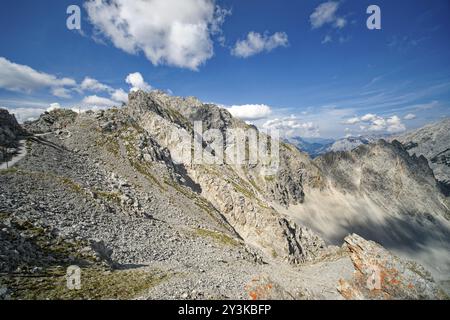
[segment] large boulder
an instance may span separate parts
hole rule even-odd
[[[352,280],[348,281],[341,279],[337,290],[347,299],[353,300],[358,299],[393,299],[397,300],[449,299],[446,295],[435,282],[428,271],[420,265],[416,263],[401,259],[391,253],[376,243],[371,241],[367,241],[358,235],[354,234],[345,238],[345,247],[349,253],[355,268],[354,276]]]

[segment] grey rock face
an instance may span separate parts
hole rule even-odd
[[[263,250],[270,256],[278,257],[291,262],[300,262],[309,261],[321,255],[321,251],[325,251],[325,244],[316,235],[285,219],[276,212],[270,205],[268,201],[274,200],[285,206],[291,203],[300,203],[303,198],[302,180],[304,176],[301,172],[301,161],[291,159],[287,153],[282,155],[282,169],[273,178],[266,180],[259,172],[259,167],[246,166],[244,170],[238,167],[227,164],[220,166],[193,165],[189,163],[184,163],[185,170],[190,179],[199,187],[201,194],[219,210],[242,238]],[[174,153],[180,142],[171,140],[171,132],[181,128],[188,134],[192,134],[192,121],[201,121],[205,129],[218,129],[222,132],[229,128],[244,128],[249,127],[243,122],[233,118],[226,110],[210,105],[204,104],[193,98],[184,99],[171,97],[161,92],[146,93],[139,91],[129,95],[129,104],[126,111],[131,115],[146,132],[153,135],[158,144]],[[298,175],[289,174],[290,167],[300,174]]]
[[[0,109],[0,146],[6,146],[14,144],[17,140],[20,135],[24,134],[24,131],[18,123],[15,117],[8,112],[8,111],[4,109]]]
[[[384,205],[398,208],[406,214],[419,214],[429,212],[445,216],[448,211],[442,204],[442,197],[437,183],[425,157],[410,156],[404,147],[396,141],[389,143],[380,139],[377,143],[366,146],[361,146],[351,152],[330,153],[320,157],[315,161],[335,187],[344,191],[354,192],[367,195],[377,202]],[[415,201],[403,201],[407,199]]]
[[[77,117],[77,113],[73,111],[65,109],[57,109],[49,112],[46,112],[40,116],[38,120],[24,123],[24,127],[28,132],[38,134],[51,132],[65,129],[69,124],[73,123],[76,117]]]
[[[415,131],[396,137],[395,138],[405,145],[405,147],[410,154],[423,155],[428,161],[430,166],[433,170],[435,175],[438,180],[446,184],[450,184],[450,119],[448,118],[431,125],[429,125]]]
[[[319,192],[313,190],[306,194],[304,206],[293,213],[300,223],[311,228],[333,244],[339,245],[348,233],[357,233],[364,237],[375,241],[397,254],[420,262],[432,272],[434,277],[444,281],[448,278],[450,261],[450,212],[446,196],[441,191],[427,160],[422,156],[409,155],[403,145],[395,141],[391,143],[381,140],[374,144],[361,146],[350,152],[329,153],[314,160],[323,173],[326,187]]]
[[[328,152],[351,151],[361,145],[366,145],[370,143],[371,139],[363,137],[347,137],[349,138],[344,138],[339,140],[335,142],[329,147],[327,148],[327,152]]]

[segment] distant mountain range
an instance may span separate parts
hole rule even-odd
[[[313,159],[319,156],[330,152],[351,151],[361,145],[365,145],[383,138],[383,136],[359,136],[357,137],[346,137],[338,140],[317,138],[309,138],[295,137],[287,139],[288,142],[294,145],[301,151],[309,154]]]

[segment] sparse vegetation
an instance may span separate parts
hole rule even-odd
[[[45,270],[43,273],[34,275],[17,275],[0,278],[1,282],[7,285],[13,292],[12,298],[16,299],[31,300],[43,300],[47,299],[56,300],[80,300],[132,299],[137,297],[145,291],[167,279],[170,276],[157,270],[148,271],[146,270],[122,270],[112,271],[97,267],[82,268],[81,275],[81,290],[69,290],[67,287],[67,281],[65,276],[66,268],[57,267]]]
[[[120,201],[121,194],[118,192],[111,192],[99,191],[95,191],[95,194],[99,197],[104,199],[110,202],[117,203],[115,204],[120,205],[121,199]]]
[[[201,237],[210,238],[221,244],[231,246],[239,246],[240,244],[238,241],[227,235],[223,233],[204,229],[196,229],[196,234]]]
[[[18,173],[16,172],[20,171],[16,168],[15,167],[11,167],[11,168],[0,170],[0,175],[5,175]]]
[[[83,191],[83,187],[69,178],[65,177],[59,177],[60,181],[66,186],[73,190],[74,192],[78,193],[82,193]]]
[[[104,147],[106,148],[106,150],[117,157],[120,155],[120,148],[119,144],[118,139],[113,136],[105,136],[97,141],[97,146]]]

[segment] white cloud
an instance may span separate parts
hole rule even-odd
[[[84,98],[83,97],[82,103],[85,105],[91,106],[106,107],[110,107],[119,105],[120,103],[117,102],[107,98],[96,96],[98,95],[91,95],[93,96],[88,96]]]
[[[8,113],[14,114],[18,122],[21,123],[28,121],[36,120],[40,115],[46,111],[46,109],[42,108],[5,108],[10,112]]]
[[[88,105],[86,106],[79,106],[69,109],[72,111],[79,114],[86,113],[84,112],[91,111],[104,110],[108,108],[108,106]]]
[[[272,112],[271,108],[269,106],[262,104],[248,104],[246,105],[235,105],[228,108],[227,109],[234,117],[239,118],[246,121],[263,119],[268,117]]]
[[[89,77],[85,77],[80,86],[82,90],[87,91],[101,92],[104,91],[110,91],[113,89],[109,86],[101,83],[97,80]]]
[[[55,96],[65,98],[70,98],[70,88],[71,88],[76,86],[76,81],[70,78],[59,78],[53,75],[37,71],[28,66],[14,63],[0,56],[0,88],[12,91],[30,93],[36,90],[43,89],[51,89],[51,93]]]
[[[152,88],[149,84],[145,82],[143,77],[139,72],[135,72],[128,75],[125,81],[132,87],[130,91],[135,91],[139,90],[150,91],[152,90]]]
[[[287,138],[298,136],[305,137],[320,137],[319,127],[312,122],[301,122],[300,119],[293,115],[292,116],[283,118],[278,118],[270,120],[266,122],[262,125],[262,130],[279,130],[280,134],[280,137]]]
[[[282,32],[277,32],[270,36],[266,32],[263,36],[259,33],[253,32],[249,32],[246,39],[237,41],[234,47],[231,51],[232,55],[239,57],[246,58],[264,51],[269,52],[278,47],[284,47],[288,46],[288,37],[286,33]]]
[[[369,131],[373,131],[377,132],[386,130],[387,128],[387,124],[385,119],[380,117],[378,117],[376,118],[369,121],[371,121],[371,125],[368,128]]]
[[[61,109],[61,107],[59,103],[53,103],[45,110],[48,112],[55,111],[53,110]]]
[[[99,92],[108,92],[110,95],[110,101],[112,100],[116,105],[118,101],[119,102],[124,103],[128,102],[128,94],[121,88],[115,89],[108,85],[104,84],[93,78],[87,77],[81,82],[80,88],[82,91]],[[149,91],[152,89],[150,85],[145,82],[142,75],[138,72],[127,75],[125,82],[131,86],[131,91],[135,91],[139,89]],[[90,97],[96,97],[95,95]],[[107,105],[104,102],[103,105]]]
[[[402,123],[400,118],[396,115],[391,117],[386,120],[387,124],[387,131],[393,133],[402,132],[406,130],[406,126]]]
[[[367,114],[361,117],[361,121],[368,122],[372,121],[372,122],[377,120],[379,117],[377,115],[373,114],[369,114],[371,113]]]
[[[362,120],[361,119],[357,117],[352,117],[354,118],[351,118],[345,121],[344,124],[348,124],[353,125],[358,123]]]
[[[404,125],[399,117],[395,115],[390,117],[384,118],[375,114],[371,114],[369,113],[359,118],[359,117],[350,118],[344,122],[345,124],[354,125],[362,123],[359,127],[360,130],[364,132],[366,131],[373,132],[386,132],[394,133],[401,132],[406,130],[406,126]]]
[[[111,96],[111,100],[112,99],[115,101],[124,102],[122,103],[127,103],[128,101],[128,94],[122,89],[117,89],[116,91],[115,89]]]
[[[412,113],[405,115],[403,119],[406,120],[412,120],[416,119],[416,115],[414,114],[410,114]]]
[[[319,28],[327,24],[329,24],[336,28],[342,29],[347,23],[346,19],[342,17],[337,16],[336,14],[339,7],[339,3],[334,1],[329,1],[319,5],[310,16],[310,22],[313,29]]]
[[[142,52],[155,65],[165,64],[195,70],[213,56],[213,45],[212,36],[219,33],[228,12],[215,5],[215,0],[154,0],[150,1],[142,0],[88,0],[85,5],[90,21],[95,27],[96,33],[110,39],[114,46],[131,54]]]
[[[72,97],[71,92],[71,90],[66,88],[60,87],[56,88],[51,89],[51,93],[56,97],[63,98],[70,98]]]

